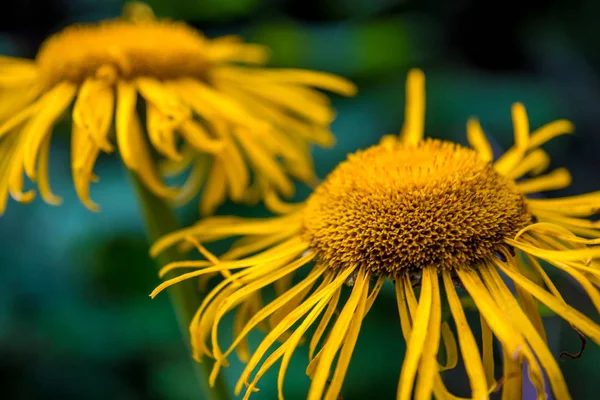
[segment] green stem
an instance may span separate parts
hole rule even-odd
[[[130,173],[135,190],[137,194],[149,241],[152,243],[162,236],[180,228],[178,222],[172,209],[162,200],[149,191],[137,177],[134,173]],[[187,280],[170,287],[167,291],[171,300],[182,336],[191,353],[188,327],[201,301],[197,283],[193,280]],[[200,364],[190,358],[204,395],[201,399],[208,400],[225,400],[229,398],[226,385],[221,376],[217,377],[214,387],[210,389],[208,379],[214,363],[212,359],[204,358]],[[183,257],[176,249],[167,249],[156,260],[157,269],[173,261],[181,261]]]

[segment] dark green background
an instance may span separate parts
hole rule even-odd
[[[593,1],[503,1],[313,0],[151,0],[157,14],[187,20],[212,37],[237,32],[250,41],[266,44],[273,49],[272,65],[329,71],[351,77],[360,87],[360,95],[352,99],[333,98],[339,117],[332,127],[339,138],[334,150],[314,150],[319,175],[323,176],[352,150],[376,143],[383,134],[397,132],[402,125],[405,73],[412,65],[422,67],[427,75],[427,131],[430,135],[464,142],[464,126],[467,116],[479,115],[498,152],[512,144],[510,104],[522,100],[530,113],[532,128],[556,118],[571,118],[577,126],[576,136],[559,138],[547,146],[555,166],[568,166],[574,174],[574,186],[555,195],[600,189],[596,171],[599,165],[600,55],[598,48],[600,3]],[[102,183],[92,186],[92,198],[103,206],[100,214],[89,213],[77,200],[70,180],[68,134],[55,138],[51,156],[53,189],[66,199],[63,207],[50,207],[37,200],[27,207],[11,202],[0,222],[0,375],[2,399],[194,399],[200,398],[166,295],[152,301],[146,296],[159,281],[149,258],[134,195],[117,157],[102,157],[96,169]],[[393,398],[404,350],[393,293],[387,286],[366,319],[343,391],[344,399]],[[0,6],[0,53],[32,58],[44,37],[75,21],[93,21],[119,15],[122,3],[116,0],[4,0]],[[591,342],[582,359],[560,362],[575,399],[595,399],[600,391],[598,347]],[[306,349],[301,347],[287,374],[286,398],[302,399],[306,392]],[[553,353],[580,348],[577,336],[555,316],[546,318]],[[559,274],[556,279],[568,300],[590,315],[596,314],[579,288]],[[264,378],[254,399],[275,399],[273,372]],[[467,395],[465,375],[459,370],[448,375],[448,385],[458,394]],[[248,214],[265,212],[226,205],[218,213]],[[179,213],[184,224],[191,224],[198,215],[193,205]],[[239,374],[241,364],[235,363],[224,372],[231,380]],[[308,192],[299,187],[298,199]],[[532,398],[528,388],[523,398]]]

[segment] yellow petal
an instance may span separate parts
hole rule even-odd
[[[569,306],[565,303],[550,294],[518,273],[498,262],[497,266],[518,285],[535,297],[557,314],[574,325],[586,335],[593,339],[596,343],[600,343],[600,327],[587,317],[578,311]]]
[[[521,331],[534,351],[538,360],[548,375],[548,380],[556,397],[562,399],[571,399],[564,378],[556,361],[551,353],[545,340],[539,334],[532,323],[523,312],[498,273],[492,268],[482,268],[481,271],[485,281],[491,285],[495,285],[495,289],[493,293],[497,293],[497,301],[502,302],[510,311],[510,315],[514,322],[519,326]],[[541,387],[540,392],[544,393]]]
[[[45,138],[50,134],[53,127],[61,115],[71,103],[76,93],[76,87],[73,83],[64,82],[57,85],[42,97],[43,99],[38,112],[32,117],[21,133],[25,141],[24,154],[24,167],[27,174],[32,180],[36,178],[36,163],[40,148]]]
[[[415,144],[421,141],[424,135],[425,111],[425,75],[420,69],[411,69],[408,74],[406,84],[406,94],[405,117],[404,125],[400,135],[400,140],[407,143]]]
[[[203,217],[214,213],[217,207],[225,201],[226,197],[226,177],[223,162],[220,158],[215,158],[210,169],[200,204],[200,212]]]
[[[431,275],[433,272],[428,268],[423,269],[422,287],[418,305],[410,337],[407,343],[406,350],[398,385],[398,392],[397,396],[398,400],[408,400],[411,395],[413,386],[419,363],[426,341],[429,323],[432,310],[433,294],[432,279]]]
[[[421,355],[421,359],[415,392],[415,400],[425,400],[430,399],[436,377],[438,372],[437,355],[439,347],[441,326],[441,306],[439,284],[436,268],[425,268],[433,270],[429,277],[432,295],[432,300],[431,311],[425,344]],[[424,273],[422,284],[423,286],[427,285],[427,277]]]
[[[559,168],[550,173],[539,177],[527,179],[523,181],[517,182],[517,187],[521,192],[526,194],[544,191],[563,189],[571,184],[571,176],[567,169]]]
[[[39,180],[38,185],[41,196],[46,203],[53,205],[60,205],[63,199],[53,194],[50,187],[49,178],[49,155],[50,149],[51,137],[49,134],[44,140],[40,148],[39,163]]]
[[[351,294],[339,315],[331,331],[327,342],[324,344],[322,353],[314,374],[307,398],[307,400],[317,400],[322,398],[325,391],[325,387],[329,378],[332,365],[338,350],[346,337],[361,298],[365,298],[364,291],[364,287],[366,283],[365,273],[360,270]],[[342,377],[338,374],[336,382],[332,382],[339,389]],[[337,393],[328,391],[324,398],[337,397]],[[362,312],[357,316],[362,320],[363,313]]]
[[[136,150],[133,145],[133,141],[132,137],[133,133],[131,127],[136,116],[136,109],[137,93],[133,84],[126,81],[119,81],[117,88],[117,93],[118,99],[116,111],[116,129],[117,141],[122,159],[124,163],[129,169],[136,170],[137,166],[137,161],[135,155]]]
[[[481,399],[487,397],[487,379],[479,350],[471,329],[468,323],[453,283],[449,272],[445,270],[442,272],[445,290],[452,315],[456,325],[461,352],[469,379],[471,386],[472,394],[472,398],[477,399]],[[484,343],[484,350],[487,343]]]
[[[485,135],[477,118],[470,118],[467,122],[467,139],[469,143],[478,153],[482,160],[486,161],[492,161],[493,157],[491,146]]]
[[[360,330],[365,314],[368,295],[369,283],[369,277],[363,275],[359,272],[353,291],[348,302],[356,290],[359,294],[358,304],[353,315],[342,345],[334,373],[324,398],[326,400],[338,400],[341,389]]]

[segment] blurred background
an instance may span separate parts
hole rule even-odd
[[[575,136],[558,138],[545,147],[553,157],[553,166],[567,166],[574,174],[573,186],[555,195],[580,193],[600,189],[596,171],[599,166],[600,54],[598,49],[600,2],[593,0],[506,0],[502,2],[411,0],[148,0],[157,15],[186,20],[211,37],[237,32],[249,41],[265,44],[273,49],[271,66],[308,68],[342,74],[359,84],[360,95],[352,99],[333,98],[339,116],[333,127],[339,142],[333,150],[314,149],[319,175],[323,176],[350,151],[376,143],[383,134],[397,132],[402,125],[405,72],[414,65],[424,69],[427,76],[427,131],[430,136],[465,142],[466,117],[477,114],[498,152],[512,144],[510,105],[515,101],[525,102],[533,128],[557,118],[571,118],[578,128]],[[102,206],[101,214],[90,213],[77,200],[71,183],[67,135],[53,141],[51,165],[53,188],[66,199],[62,207],[51,207],[38,200],[26,207],[12,201],[0,222],[0,377],[3,399],[201,399],[167,295],[151,301],[147,296],[159,281],[147,252],[148,247],[130,183],[117,158],[101,158],[96,170],[103,183],[92,187],[92,198]],[[394,398],[404,348],[393,292],[385,290],[366,319],[343,391],[343,399]],[[117,0],[4,0],[0,6],[0,54],[33,57],[44,38],[69,24],[118,16],[124,3]],[[598,398],[600,347],[590,343],[582,358],[560,362],[574,399]],[[580,350],[579,339],[569,326],[551,315],[545,318],[553,352]],[[308,382],[305,375],[306,355],[299,350],[285,378],[287,399],[304,399]],[[580,289],[562,276],[554,277],[568,302],[592,316],[594,310]],[[253,399],[275,399],[275,373],[266,375]],[[457,394],[468,395],[464,373],[459,370],[448,375],[448,385]],[[219,209],[219,214],[265,213],[228,204]],[[195,206],[180,211],[181,223],[190,225],[198,217]],[[232,384],[242,365],[235,363],[224,371]],[[308,191],[300,187],[298,199],[305,197]],[[523,398],[533,398],[527,387]]]

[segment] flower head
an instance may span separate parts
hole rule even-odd
[[[213,217],[185,230],[168,235],[154,245],[153,254],[186,239],[195,243],[208,260],[170,264],[163,272],[185,267],[197,269],[165,282],[152,294],[185,279],[220,272],[226,277],[206,297],[191,324],[192,342],[196,355],[215,358],[214,378],[231,352],[245,344],[247,333],[260,323],[269,322],[269,331],[256,350],[248,354],[247,364],[236,386],[238,393],[247,385],[246,398],[254,391],[261,376],[280,358],[278,393],[283,399],[283,382],[290,358],[310,326],[316,325],[308,346],[310,363],[306,372],[312,379],[308,399],[337,399],[363,321],[386,279],[394,283],[401,326],[407,345],[398,385],[398,399],[418,398],[454,398],[445,387],[439,372],[456,366],[459,351],[462,356],[474,399],[486,398],[501,386],[506,398],[521,398],[522,366],[528,365],[529,376],[541,399],[551,389],[557,398],[570,398],[565,380],[549,348],[537,304],[541,302],[595,342],[600,344],[600,326],[566,303],[540,263],[540,259],[577,280],[600,312],[600,228],[587,218],[597,211],[600,192],[556,199],[528,198],[531,193],[568,187],[570,174],[562,168],[545,174],[550,157],[539,147],[554,136],[574,131],[570,121],[557,120],[530,132],[524,106],[516,103],[512,110],[516,144],[494,162],[490,146],[476,118],[468,121],[467,136],[472,148],[439,140],[423,139],[424,103],[424,75],[416,69],[409,74],[405,125],[399,138],[389,134],[377,145],[347,157],[306,200],[286,215],[264,220],[250,220],[232,217]],[[223,350],[217,338],[223,315],[237,308],[237,313],[246,313],[244,323],[234,326],[234,341]],[[463,290],[471,297],[481,316],[482,348],[478,346],[458,295]],[[218,259],[200,244],[234,236],[243,236]],[[281,289],[275,299],[263,306],[255,307],[260,290],[276,282]],[[497,381],[493,343],[494,335],[502,346],[503,371]],[[291,277],[302,268],[309,272],[294,285]],[[341,302],[340,295],[347,285],[353,286],[347,301]],[[442,304],[447,303],[451,314],[446,321],[442,316]],[[447,356],[443,364],[437,358],[442,345]],[[515,284],[516,294],[511,293],[505,278]],[[544,373],[551,387],[545,388]]]
[[[315,179],[309,149],[310,144],[331,145],[334,139],[328,127],[334,116],[329,99],[312,87],[349,95],[355,94],[355,86],[344,79],[325,73],[291,69],[267,69],[254,66],[264,64],[268,51],[260,45],[246,44],[233,35],[210,40],[193,28],[181,22],[155,18],[148,7],[140,3],[131,3],[126,8],[126,17],[97,23],[70,26],[47,39],[40,48],[35,61],[0,56],[0,212],[4,211],[9,194],[18,201],[27,202],[33,200],[34,192],[24,190],[23,173],[37,185],[44,200],[54,205],[61,200],[51,192],[48,175],[48,158],[53,127],[68,110],[72,116],[72,171],[75,188],[82,202],[93,211],[99,207],[89,197],[90,182],[97,180],[92,171],[99,154],[113,152],[115,140],[125,165],[137,174],[147,187],[157,195],[171,199],[177,204],[187,203],[204,187],[200,207],[202,214],[209,214],[227,198],[237,201],[254,201],[263,197],[269,207],[276,210],[280,195],[291,196],[294,190],[292,177],[308,183]],[[178,174],[189,171],[188,180],[179,188],[167,187],[162,176]],[[144,105],[145,124],[141,122],[140,104]]]

